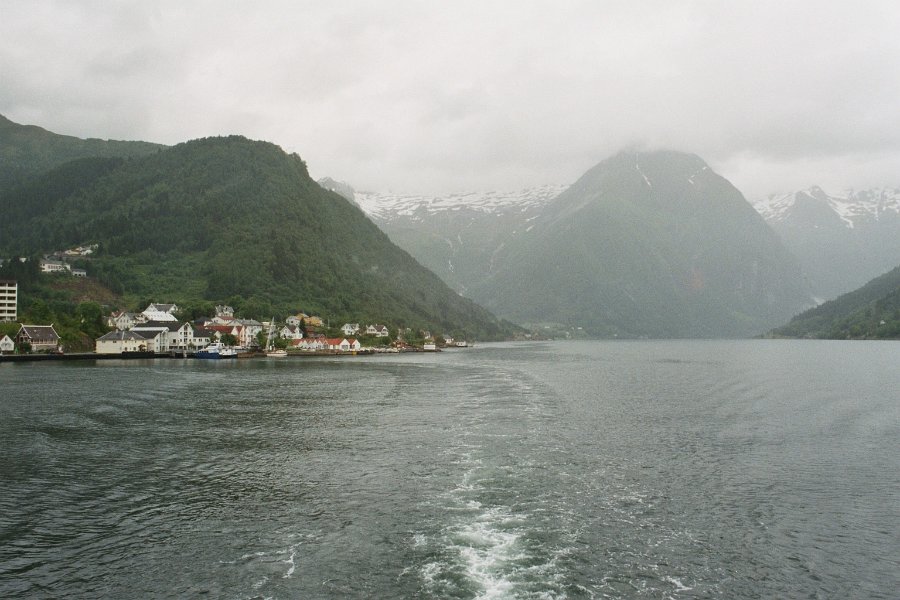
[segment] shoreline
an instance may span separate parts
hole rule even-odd
[[[180,359],[224,361],[268,358],[265,353],[257,353],[237,356],[229,358],[207,359],[198,358],[192,354],[187,354],[179,352],[161,353],[143,352],[130,352],[115,354],[81,353],[57,354],[40,354],[0,355],[0,363],[13,363],[63,361],[117,360]],[[286,358],[341,357],[368,356],[386,354],[399,354],[413,352],[435,353],[441,350],[431,350],[413,349],[396,352],[382,352],[369,350],[351,351],[346,352],[329,350],[297,353],[290,353],[286,356],[277,358],[279,360]]]

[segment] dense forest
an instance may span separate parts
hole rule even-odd
[[[510,336],[517,328],[498,320],[474,303],[459,296],[392,242],[353,204],[313,182],[301,157],[287,154],[273,144],[234,137],[199,139],[138,157],[82,158],[64,163],[6,189],[0,189],[0,211],[9,217],[0,222],[0,256],[29,256],[36,259],[45,253],[87,243],[100,245],[96,253],[76,264],[133,308],[145,299],[191,305],[226,302],[241,308],[246,316],[265,318],[283,316],[302,310],[337,320],[384,322],[397,326],[432,329],[456,336],[493,340]]]
[[[81,158],[105,157],[110,158],[139,157],[154,153],[166,146],[146,142],[91,139],[82,139],[70,136],[60,135],[32,125],[19,125],[0,115],[0,194],[6,189],[63,164]]]

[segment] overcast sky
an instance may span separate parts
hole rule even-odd
[[[533,1],[304,2],[0,0],[0,113],[14,121],[74,136],[144,140],[173,144],[203,136],[234,134],[271,141],[304,157],[314,177],[332,176],[363,190],[428,193],[470,190],[514,190],[547,183],[570,183],[596,163],[624,148],[667,148],[697,153],[751,198],[818,184],[833,192],[847,187],[900,186],[900,2],[890,1],[653,0]]]

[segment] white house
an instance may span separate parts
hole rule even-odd
[[[197,349],[202,349],[206,347],[211,343],[215,336],[211,331],[205,329],[195,328],[193,333],[194,347]]]
[[[174,314],[179,310],[176,304],[172,304],[152,303],[147,307],[146,311],[155,311],[164,312],[170,314]]]
[[[241,333],[238,337],[239,345],[245,348],[249,348],[258,345],[258,334],[264,330],[262,323],[253,319],[237,319],[233,322],[243,327]]]
[[[345,336],[351,336],[356,335],[360,332],[360,327],[358,323],[345,323],[341,328],[341,329]]]
[[[141,314],[141,319],[146,322],[178,322],[174,314],[178,309],[177,305],[173,304],[167,304],[151,303]]]
[[[295,340],[304,338],[303,333],[299,326],[293,325],[286,325],[278,331],[280,337],[284,339]]]
[[[181,323],[169,321],[153,321],[134,326],[133,331],[147,338],[147,333],[158,333],[162,334],[157,352],[186,351],[200,347],[198,341],[194,339],[194,329],[189,322]]]
[[[141,313],[138,320],[144,322],[177,322],[177,318],[173,314],[166,312],[147,309]]]
[[[54,273],[67,272],[71,270],[71,266],[67,263],[62,261],[50,259],[42,259],[40,262],[40,268],[43,273]]]
[[[19,346],[26,342],[30,345],[33,352],[38,351],[54,351],[59,349],[59,337],[52,324],[48,326],[34,325],[26,325],[22,324],[16,336],[16,341]]]
[[[344,338],[329,338],[324,340],[327,350],[347,352],[360,350],[361,346],[357,339],[351,338],[350,339]]]
[[[229,320],[234,318],[234,307],[227,305],[217,305],[215,308],[216,316],[225,319],[229,319]]]
[[[241,340],[244,338],[243,327],[233,320],[228,324],[223,325],[217,324],[211,324],[207,323],[204,327],[212,337],[218,342],[225,335],[230,335],[234,337],[238,345],[242,344]]]
[[[294,348],[305,351],[317,351],[326,349],[326,341],[322,338],[302,338],[304,339],[292,340],[290,345]]]
[[[83,277],[81,278],[87,277],[87,275],[86,270],[82,269],[74,268],[71,271],[73,277]]]
[[[137,324],[138,320],[138,314],[122,311],[115,311],[107,319],[107,325],[120,330],[129,330]]]
[[[166,331],[158,330],[152,330],[150,331],[144,331],[136,332],[140,335],[145,338],[144,349],[147,351],[158,353],[163,353],[167,351],[168,336]]]
[[[183,322],[177,329],[170,326],[168,334],[168,340],[169,350],[186,351],[201,347],[195,338],[193,326],[188,322]]]
[[[14,352],[15,348],[15,343],[8,335],[4,335],[0,340],[0,354],[9,354]]]
[[[204,326],[219,325],[226,325],[235,321],[234,316],[223,316],[217,315],[211,319],[204,320]]]
[[[367,325],[366,330],[366,335],[371,335],[377,337],[389,337],[389,333],[388,329],[385,325],[379,324],[375,324],[373,325]]]
[[[96,340],[95,345],[95,352],[98,354],[119,354],[123,352],[132,352],[143,351],[147,349],[148,340],[141,334],[131,331],[116,330],[108,333]]]

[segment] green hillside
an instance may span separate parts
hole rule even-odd
[[[762,219],[730,183],[712,171],[698,156],[674,152],[646,153],[622,153],[595,166],[548,206],[532,232],[511,243],[505,260],[491,277],[469,292],[474,299],[500,315],[522,323],[575,326],[591,336],[706,337],[747,336],[761,333],[811,303],[797,264]]]
[[[302,309],[338,320],[377,321],[487,339],[506,336],[515,328],[502,323],[474,303],[459,296],[395,245],[355,206],[337,194],[323,189],[309,177],[305,163],[296,155],[289,155],[273,144],[236,137],[200,139],[131,159],[97,159],[65,164],[2,195],[0,210],[11,216],[0,224],[0,255],[33,255],[86,243],[99,243],[100,249],[87,265],[88,272],[119,294],[186,303],[203,300],[226,301],[255,308],[255,316],[283,315]]]
[[[81,158],[98,157],[117,157],[121,158],[143,156],[153,153],[165,147],[158,144],[136,141],[123,141],[92,139],[83,139],[53,133],[34,125],[19,125],[0,115],[0,196],[7,189],[17,184],[23,183],[33,176],[73,160]]]
[[[900,266],[871,281],[862,287],[800,314],[795,317],[786,325],[772,331],[769,335],[777,337],[794,337],[836,339],[900,339]]]

